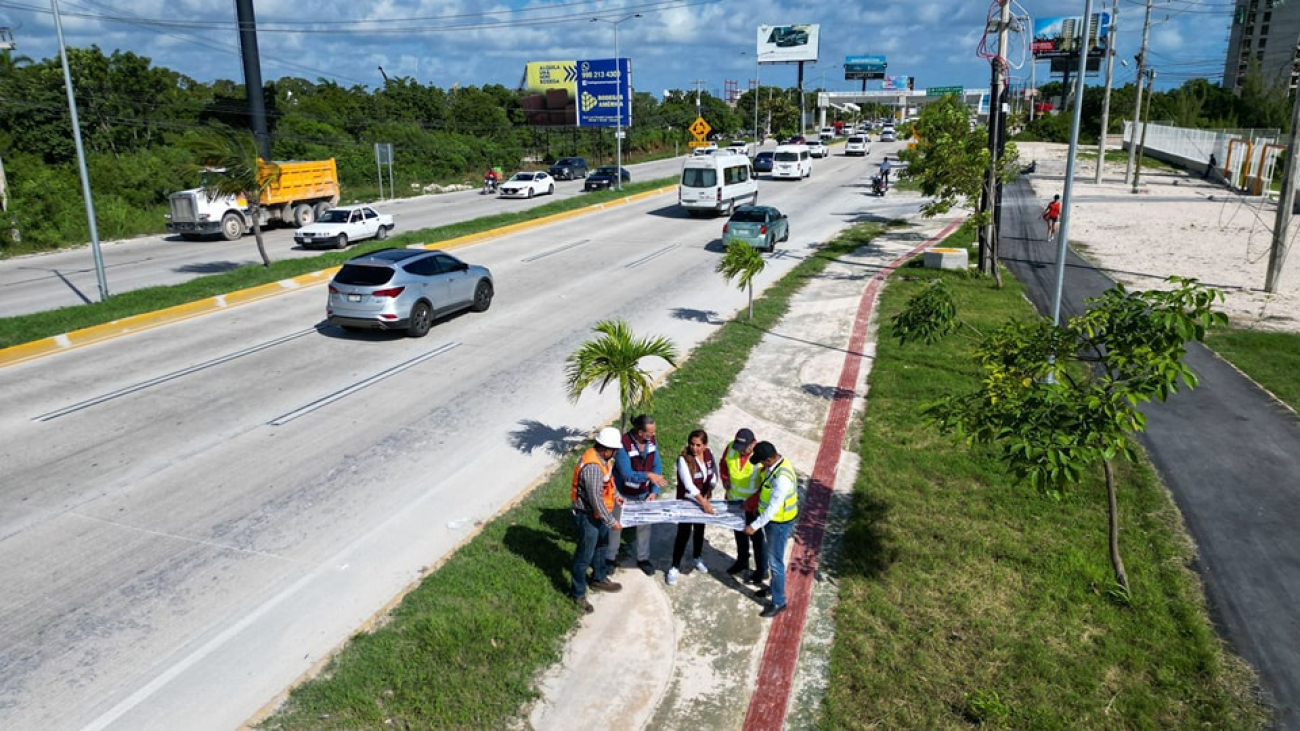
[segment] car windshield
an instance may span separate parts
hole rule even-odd
[[[556,166],[566,166],[577,165],[579,162],[579,160],[572,158],[564,158],[557,161]]]
[[[688,168],[683,171],[681,184],[686,187],[703,188],[709,188],[715,186],[717,181],[716,171],[711,168]]]
[[[510,180],[517,181],[532,181],[534,178],[534,173],[521,172],[514,175]]]
[[[792,152],[777,152],[774,156],[774,160],[785,162],[797,161],[799,157],[798,153]]]
[[[864,140],[860,137],[851,137],[846,141],[849,143],[862,143]]]
[[[344,223],[348,222],[351,211],[347,209],[331,209],[321,216],[318,220],[323,223]]]
[[[735,211],[730,219],[730,222],[737,223],[764,223],[766,220],[766,215],[764,211],[752,209],[746,209],[742,208]]]
[[[774,154],[773,152],[761,152],[756,156],[755,160],[769,160],[773,158]]]
[[[617,170],[615,167],[605,166],[597,168],[595,175],[604,175],[613,176],[617,174]]]
[[[357,264],[344,264],[338,273],[334,276],[334,281],[341,284],[359,286],[377,286],[387,283],[392,277],[395,271],[391,266],[376,266]]]

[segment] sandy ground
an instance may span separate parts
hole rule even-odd
[[[1190,277],[1222,290],[1227,298],[1220,306],[1235,326],[1300,333],[1300,255],[1288,256],[1275,295],[1264,291],[1277,206],[1258,197],[1238,195],[1224,186],[1201,181],[1198,174],[1162,169],[1142,173],[1137,195],[1124,181],[1125,164],[1107,163],[1101,185],[1094,184],[1095,161],[1083,158],[1077,165],[1067,234],[1074,249],[1130,289],[1157,289],[1168,276]],[[1029,177],[1033,190],[1044,203],[1062,190],[1068,146],[1055,143],[1018,143],[1022,162],[1038,160],[1037,174]],[[1294,217],[1287,238],[1288,248],[1295,243],[1300,227],[1300,217]],[[1081,150],[1095,153],[1095,146]]]

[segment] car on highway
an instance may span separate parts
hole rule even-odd
[[[316,221],[295,231],[294,236],[295,242],[304,248],[327,247],[343,249],[350,243],[370,238],[385,240],[395,227],[392,215],[379,213],[370,206],[357,206],[355,207],[341,207],[329,209]]]
[[[807,146],[810,156],[816,158],[823,158],[829,156],[829,148],[823,140],[818,139],[808,142]]]
[[[802,135],[796,135],[780,142],[781,145],[801,145],[807,143],[806,137]]]
[[[788,217],[775,207],[767,206],[746,205],[736,209],[723,227],[723,241],[724,247],[735,241],[743,241],[759,251],[773,252],[776,242],[787,241],[789,237],[789,224]]]
[[[519,172],[499,186],[499,196],[509,198],[531,198],[536,195],[547,194],[553,194],[555,189],[555,179],[547,172],[537,171],[539,172]]]
[[[754,158],[752,162],[753,172],[758,173],[762,172],[771,173],[773,168],[773,163],[775,152],[770,150],[759,152]]]
[[[844,152],[845,156],[864,156],[868,154],[870,150],[870,138],[865,134],[857,134],[847,138],[845,145]]]
[[[750,143],[744,140],[735,140],[730,142],[727,149],[747,156],[751,155],[751,147]]]
[[[326,318],[332,324],[348,329],[405,330],[410,337],[421,337],[427,334],[436,319],[466,309],[481,313],[489,308],[494,294],[494,281],[488,268],[469,264],[441,250],[405,249],[383,249],[355,257],[345,262],[329,284]]]
[[[631,181],[631,175],[628,169],[610,165],[599,167],[589,175],[584,183],[584,190],[589,191],[613,188],[617,177],[621,179],[621,183],[625,184]]]
[[[894,127],[885,127],[880,134],[880,142],[892,142],[896,141],[896,133]]]
[[[589,173],[589,166],[584,157],[563,157],[556,161],[549,169],[549,175],[558,180],[570,180],[587,177]]]

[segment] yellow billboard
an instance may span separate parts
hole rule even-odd
[[[555,89],[562,89],[569,92],[570,96],[576,95],[576,84],[577,78],[576,61],[572,60],[562,61],[530,62],[526,64],[525,82],[524,87],[526,91],[543,93]]]

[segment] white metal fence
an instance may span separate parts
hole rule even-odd
[[[1147,123],[1144,153],[1173,164],[1195,171],[1204,170],[1212,155],[1216,163],[1215,177],[1244,192],[1258,195],[1268,191],[1275,174],[1280,173],[1277,163],[1283,147],[1280,143],[1280,129],[1245,129],[1211,130],[1184,128],[1155,123]],[[1124,121],[1124,147],[1128,149],[1135,133],[1139,144],[1142,144],[1142,125]]]

